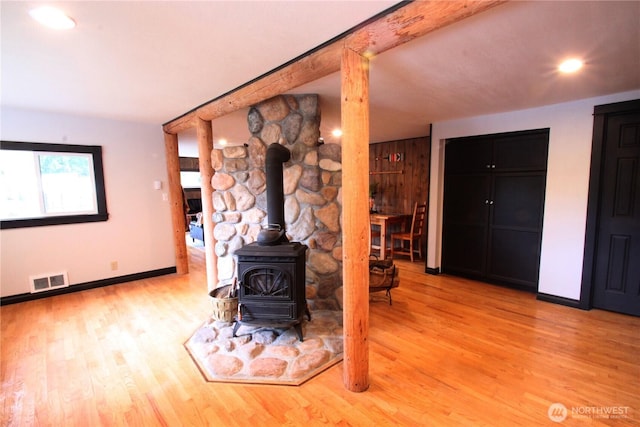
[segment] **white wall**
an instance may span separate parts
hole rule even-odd
[[[640,90],[538,108],[437,123],[433,123],[431,170],[431,186],[429,215],[427,268],[437,268],[441,266],[442,218],[444,141],[449,138],[542,128],[550,128],[549,152],[539,282],[539,292],[546,294],[577,300],[580,296],[585,232],[593,122],[593,106],[640,98]]]
[[[175,266],[175,262],[169,201],[163,201],[163,193],[167,192],[167,177],[163,135],[160,125],[134,123],[2,108],[0,138],[10,141],[59,143],[102,146],[106,196],[109,221],[102,222],[0,230],[0,289],[2,297],[30,292],[29,275],[52,273],[66,269],[71,285]],[[162,180],[163,188],[159,191],[153,189],[153,180]],[[112,270],[111,261],[118,261],[118,270]]]

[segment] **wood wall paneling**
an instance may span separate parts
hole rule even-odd
[[[375,203],[378,210],[384,213],[411,213],[415,202],[424,202],[428,199],[429,187],[430,138],[426,136],[417,138],[371,144],[369,150],[370,154],[369,159],[370,182],[376,185]],[[402,154],[402,160],[394,161],[390,157],[397,153]]]
[[[180,171],[196,172],[200,171],[199,161],[199,157],[179,157],[179,161]],[[194,199],[201,200],[201,188],[183,188],[185,195],[188,200]]]
[[[199,165],[199,158],[197,157],[179,157],[180,171],[198,171],[200,170]]]

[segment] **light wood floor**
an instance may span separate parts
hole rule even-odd
[[[546,414],[551,403],[560,402],[568,408],[569,415],[562,425],[640,425],[640,319],[597,310],[584,311],[538,301],[531,294],[457,278],[422,274],[423,263],[400,262],[401,286],[393,292],[394,302],[390,307],[381,294],[375,296],[370,307],[370,390],[360,394],[344,390],[340,363],[299,387],[207,383],[182,345],[209,314],[202,250],[191,249],[191,275],[181,277],[173,275],[1,307],[1,422],[3,426],[293,426],[475,425],[504,426],[554,425]],[[625,408],[627,419],[575,418],[571,409],[611,411],[610,407]]]

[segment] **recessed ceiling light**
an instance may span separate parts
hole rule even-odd
[[[335,129],[332,131],[332,135],[335,137],[339,137],[342,136],[342,132],[341,129]]]
[[[58,30],[62,30],[74,28],[76,24],[74,20],[67,15],[62,11],[53,7],[43,6],[30,10],[29,13],[36,21],[50,28]]]
[[[222,138],[218,140],[218,144],[222,146],[226,146],[228,143],[228,141],[226,139]]]
[[[558,68],[560,72],[565,73],[573,73],[577,71],[582,68],[583,64],[583,61],[579,59],[574,58],[563,61]]]

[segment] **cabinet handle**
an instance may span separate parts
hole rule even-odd
[[[496,165],[495,167],[495,164],[492,164],[491,167],[493,169],[495,169]]]
[[[486,168],[491,168],[491,166],[492,165],[488,164],[487,163]]]
[[[487,198],[485,201],[486,206],[488,203],[489,205],[489,201]]]
[[[495,204],[494,203],[494,201],[492,200],[488,203],[491,205]]]

